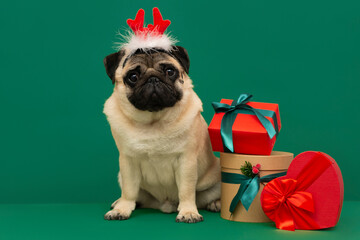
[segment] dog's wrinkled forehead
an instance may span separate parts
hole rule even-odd
[[[154,67],[156,63],[163,62],[168,61],[166,62],[172,61],[173,58],[169,55],[165,53],[161,53],[159,52],[157,53],[143,53],[134,55],[127,59],[127,61],[123,63],[123,67],[125,67],[125,65],[131,66],[136,65],[144,65],[148,67],[148,68],[152,68]]]
[[[176,57],[170,52],[164,51],[160,49],[153,49],[146,51],[140,50],[139,48],[139,50],[132,54],[126,57],[122,64],[122,67],[125,68],[125,66],[142,65],[153,68],[156,63],[163,62],[171,62],[179,67],[181,67],[181,66]]]

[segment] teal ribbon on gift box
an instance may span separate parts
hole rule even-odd
[[[212,105],[216,113],[225,112],[221,123],[221,127],[220,131],[224,148],[224,152],[229,152],[234,153],[234,148],[232,134],[232,128],[238,113],[245,114],[255,115],[260,122],[266,130],[271,140],[279,131],[276,115],[275,111],[268,110],[256,109],[246,104],[252,97],[252,95],[246,94],[241,94],[237,101],[232,101],[234,102],[230,105],[222,103],[214,102],[213,101]],[[273,127],[272,123],[264,116],[270,117],[273,119],[274,125]]]
[[[230,205],[229,211],[232,213],[236,210],[235,209],[240,201],[248,212],[248,210],[251,204],[259,191],[260,187],[260,183],[265,182],[269,182],[274,179],[286,175],[286,172],[282,172],[274,174],[267,175],[262,177],[256,176],[252,178],[241,174],[234,173],[222,172],[221,175],[223,183],[236,184],[241,184],[238,191],[234,197]]]

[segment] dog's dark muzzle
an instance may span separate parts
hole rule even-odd
[[[152,92],[151,100],[155,100],[159,101],[159,97],[163,94],[164,88],[164,84],[158,77],[152,76],[150,77],[149,77],[147,81],[146,80],[147,86],[148,91]]]
[[[156,85],[157,84],[160,82],[160,79],[156,77],[153,76],[151,77],[147,80],[147,83]]]

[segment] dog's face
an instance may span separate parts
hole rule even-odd
[[[158,50],[152,50],[144,52],[139,50],[127,57],[124,49],[118,52],[110,55],[104,59],[104,63],[107,73],[115,84],[124,84],[127,98],[132,105],[138,110],[154,112],[162,110],[166,108],[174,106],[177,102],[181,100],[183,93],[182,85],[184,84],[184,79],[189,70],[189,58],[185,49],[178,46],[174,46],[173,50],[169,52]]]

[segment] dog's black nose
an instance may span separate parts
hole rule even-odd
[[[153,83],[154,84],[159,82],[160,81],[159,78],[152,76],[154,77],[150,77],[147,81],[149,83]]]

